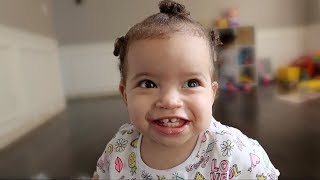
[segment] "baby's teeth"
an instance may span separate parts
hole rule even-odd
[[[163,126],[171,127],[175,127],[179,126],[179,119],[178,118],[174,118],[170,119],[167,118],[165,119],[160,120]]]
[[[170,120],[173,124],[174,123],[178,121],[177,118],[174,118]]]
[[[163,119],[162,122],[164,123],[168,123],[169,121],[169,119]]]
[[[179,125],[179,123],[177,122],[173,123],[165,123],[164,125],[168,127],[175,127]]]

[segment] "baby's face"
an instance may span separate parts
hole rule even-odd
[[[204,39],[194,36],[183,34],[173,34],[169,38],[161,39],[155,39],[135,41],[130,45],[127,57],[128,62],[127,67],[127,77],[125,85],[120,85],[120,89],[126,103],[128,110],[130,119],[133,124],[144,136],[144,140],[149,142],[167,146],[177,146],[190,144],[193,145],[200,133],[208,127],[211,119],[213,102],[217,87],[216,82],[211,82],[211,59],[208,45]]]

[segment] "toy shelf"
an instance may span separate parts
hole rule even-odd
[[[220,33],[226,30],[230,31],[234,31],[233,32],[235,36],[234,46],[232,46],[232,48],[236,53],[234,61],[236,62],[237,66],[238,73],[238,77],[234,77],[234,80],[235,78],[237,84],[241,86],[242,85],[249,84],[255,86],[256,86],[258,81],[256,69],[256,61],[255,46],[255,42],[254,27],[252,26],[241,26],[243,27],[228,28],[218,29],[219,34]]]

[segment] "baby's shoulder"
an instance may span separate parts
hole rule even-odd
[[[216,157],[216,163],[220,163],[224,162],[229,164],[230,170],[234,176],[238,175],[238,178],[257,178],[263,176],[272,179],[279,175],[279,170],[275,169],[263,147],[259,143],[258,141],[248,137],[239,130],[235,128],[224,125],[214,120],[206,132],[209,138],[213,139],[216,145],[216,149],[215,154],[212,155]],[[216,165],[219,166],[219,164]]]
[[[137,148],[137,145],[139,136],[139,132],[130,124],[125,124],[120,127],[118,131],[109,142],[106,146],[106,147],[103,153],[98,160],[97,164],[97,168],[95,174],[101,178],[102,179],[110,179],[110,176],[113,176],[114,171],[109,171],[111,164],[113,165],[115,162],[116,166],[117,164],[116,169],[118,173],[123,167],[123,163],[127,162],[126,158],[131,157],[129,154],[130,153]]]
[[[222,141],[241,142],[243,142],[240,144],[248,144],[248,146],[250,146],[258,143],[257,141],[252,139],[248,137],[244,134],[238,129],[225,125],[224,125],[217,121],[212,121],[206,133],[218,140]]]
[[[243,157],[244,154],[248,154],[260,151],[264,150],[263,149],[261,145],[260,145],[258,141],[248,137],[239,130],[239,129],[221,124],[221,123],[216,121],[211,124],[207,132],[206,132],[211,138],[215,139],[216,143],[217,143],[219,148],[221,149],[222,155],[228,157],[232,159],[237,158],[237,156]]]
[[[131,124],[129,123],[125,123],[127,124],[122,125],[119,129],[117,133],[116,133],[108,144],[126,144],[130,142],[134,141],[138,139],[140,134],[138,130]],[[135,141],[134,143],[136,143]]]

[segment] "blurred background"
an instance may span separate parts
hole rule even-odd
[[[129,28],[149,15],[158,11],[158,1],[152,0],[0,0],[0,179],[35,178],[33,179],[70,178],[86,179],[92,175],[98,158],[102,153],[106,145],[121,124],[128,122],[127,112],[117,90],[120,78],[117,66],[117,58],[113,56],[113,44],[116,38],[125,34]],[[260,1],[252,0],[204,1],[178,0],[190,11],[192,16],[210,30],[215,28],[220,34],[225,44],[218,49],[219,53],[216,64],[218,79],[221,88],[213,108],[213,114],[218,121],[237,128],[250,137],[257,139],[267,152],[275,167],[281,171],[281,179],[320,179],[320,140],[320,79],[320,0],[276,0]]]

